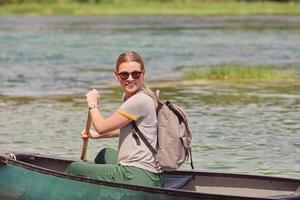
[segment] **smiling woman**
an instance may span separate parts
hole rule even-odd
[[[135,52],[130,51],[122,54],[119,57],[116,64],[116,68],[115,73],[116,77],[124,91],[127,97],[129,97],[136,93],[136,92],[142,88],[144,81],[144,75],[145,71],[144,62],[140,55]]]
[[[157,148],[157,121],[155,104],[152,98],[146,94],[143,87],[145,70],[144,62],[140,55],[133,51],[129,51],[121,54],[117,60],[116,64],[115,75],[121,86],[124,91],[123,103],[116,112],[106,118],[103,117],[98,106],[100,98],[98,91],[94,89],[86,94],[86,99],[89,109],[90,118],[95,130],[84,130],[81,134],[82,139],[86,141],[90,138],[95,139],[102,138],[119,137],[119,147],[118,152],[112,149],[103,149],[97,156],[94,164],[79,162],[73,162],[67,169],[67,173],[81,175],[90,177],[94,177],[98,179],[152,186],[163,186],[163,178],[156,163],[153,154],[144,143],[140,142],[137,137],[133,137],[135,134],[132,126],[132,122],[136,123],[139,129],[143,131],[149,142],[153,147]]]

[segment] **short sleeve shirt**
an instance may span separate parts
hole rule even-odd
[[[150,96],[145,94],[142,90],[125,100],[117,111],[120,114],[134,121],[137,125],[139,129],[154,148],[157,149],[157,120],[155,104],[154,100]],[[129,124],[121,128],[120,131],[119,145],[118,162],[123,165],[130,166],[138,167],[158,174],[158,171],[153,154],[140,138],[136,135],[131,123]]]

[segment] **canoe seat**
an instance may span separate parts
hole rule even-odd
[[[165,178],[165,183],[164,188],[173,189],[179,189],[186,185],[193,177],[194,176],[180,175],[166,175]]]

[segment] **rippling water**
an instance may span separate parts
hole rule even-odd
[[[15,95],[27,95],[56,94],[82,92],[88,85],[100,82],[113,81],[112,71],[116,57],[125,50],[133,49],[139,52],[144,56],[147,67],[147,74],[149,79],[156,79],[169,78],[179,73],[187,66],[204,66],[222,63],[237,63],[291,65],[296,68],[300,69],[300,16],[294,16],[211,17],[168,16],[160,17],[130,16],[126,17],[122,16],[78,17],[25,17],[1,16],[0,21],[0,93]]]
[[[119,107],[121,94],[120,90],[107,84],[114,81],[113,68],[115,57],[125,49],[134,49],[144,55],[147,66],[147,79],[152,81],[176,78],[188,66],[204,66],[222,63],[232,63],[289,65],[299,71],[300,66],[300,17],[270,16],[234,17],[147,17],[140,16],[124,17],[109,16],[100,17],[0,17],[0,95],[0,148],[24,150],[56,155],[78,159],[82,142],[78,135],[85,125],[87,111],[82,94],[90,87],[95,86],[102,92],[101,108],[106,116]],[[196,169],[200,170],[274,175],[300,178],[300,87],[296,84],[198,84],[176,87],[160,87],[163,98],[171,99],[187,109],[193,135],[193,156]],[[107,146],[117,147],[117,139],[93,140],[89,145],[88,158],[92,159],[100,148]]]

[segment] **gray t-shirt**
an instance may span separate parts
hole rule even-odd
[[[128,118],[133,120],[137,125],[140,130],[152,146],[156,149],[157,147],[157,119],[155,106],[155,102],[150,96],[146,94],[141,90],[137,93],[124,101],[123,103],[117,111],[120,114]],[[141,168],[158,174],[158,171],[153,154],[140,138],[136,135],[131,123],[120,129],[119,147],[118,162],[123,165],[136,167]]]

